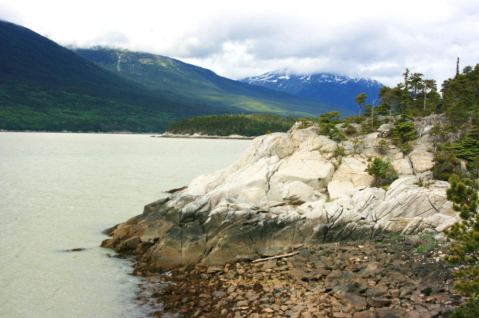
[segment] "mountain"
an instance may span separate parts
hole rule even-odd
[[[0,129],[10,130],[59,131],[104,131],[161,132],[170,124],[179,120],[201,115],[261,112],[268,112],[282,115],[313,116],[336,109],[334,105],[223,78],[210,71],[169,58],[148,54],[109,49],[78,50],[85,58],[26,28],[0,20]]]
[[[0,129],[12,130],[85,131],[118,131],[125,130],[137,132],[162,131],[170,124],[178,120],[198,115],[237,112],[241,110],[233,107],[217,107],[203,103],[196,103],[169,93],[159,93],[137,82],[103,68],[79,56],[73,52],[26,28],[0,20]]]
[[[357,113],[359,107],[355,102],[355,97],[359,94],[363,92],[368,96],[367,102],[371,103],[378,98],[379,89],[384,85],[377,81],[372,79],[356,78],[327,73],[322,73],[302,75],[288,75],[284,72],[269,72],[259,76],[245,78],[240,81],[243,82],[297,95],[303,97],[317,100],[338,105]]]
[[[95,47],[90,49],[72,49],[75,53],[97,64],[117,73],[134,80],[158,92],[168,92],[179,95],[190,100],[220,107],[235,107],[247,112],[266,112],[286,115],[309,116],[342,108],[336,105],[294,95],[286,92],[282,92],[239,82],[222,77],[207,69],[185,63],[175,59],[159,55],[104,47]],[[342,110],[347,112],[347,108]]]

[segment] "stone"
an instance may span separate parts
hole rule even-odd
[[[433,167],[433,163],[432,161],[434,157],[435,156],[431,153],[426,151],[418,150],[413,150],[409,155],[412,165],[416,174],[425,172],[429,170]]]
[[[290,203],[301,202],[303,203],[312,200],[314,196],[314,189],[306,184],[300,181],[293,181],[283,185],[282,196],[282,200]]]
[[[382,124],[378,129],[377,131],[379,132],[381,137],[384,138],[388,137],[391,131],[391,125],[389,124]]]
[[[336,180],[329,182],[329,183],[327,187],[329,195],[332,200],[339,198],[344,195],[348,193],[348,191],[354,188],[354,184],[350,181],[346,181],[342,182],[337,180]]]
[[[414,172],[410,160],[407,158],[403,158],[399,159],[395,159],[391,164],[393,168],[397,173],[399,175],[412,175]]]
[[[338,169],[333,176],[332,181],[349,182],[353,183],[354,187],[364,186],[368,186],[372,185],[374,181],[374,177],[369,175],[365,170],[367,166],[366,160],[363,161],[353,157],[347,157],[343,158],[342,162]]]
[[[270,269],[274,267],[276,265],[277,261],[276,259],[271,259],[269,260],[268,260],[264,262],[263,263],[262,270],[265,270]]]
[[[367,290],[366,294],[368,298],[373,298],[385,296],[388,292],[388,290],[386,286],[378,286],[375,288],[371,288]]]
[[[389,306],[389,305],[391,302],[391,300],[387,298],[370,298],[372,299],[368,299],[367,303],[372,307],[382,307]]]
[[[122,252],[126,250],[135,250],[140,243],[141,241],[139,236],[135,236],[131,238],[126,240],[117,246],[115,249],[116,252]]]
[[[216,297],[220,298],[226,296],[226,293],[224,293],[226,292],[216,291],[211,294],[215,297]]]
[[[334,172],[334,166],[323,158],[321,154],[313,152],[296,152],[291,156],[284,160],[284,161],[279,167],[275,174],[271,177],[270,182],[277,184],[286,183],[296,181],[300,181],[308,185],[314,189],[318,189],[325,188],[329,182],[330,182]]]

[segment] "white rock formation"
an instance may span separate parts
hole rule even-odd
[[[317,126],[299,130],[297,123],[288,133],[278,133],[257,137],[236,163],[225,169],[200,176],[193,180],[187,189],[172,195],[168,199],[156,202],[146,207],[144,214],[119,227],[110,243],[114,245],[131,237],[139,236],[142,242],[150,241],[156,242],[145,255],[151,264],[166,269],[205,260],[209,264],[219,264],[233,259],[238,255],[255,254],[258,248],[292,246],[296,244],[313,244],[346,239],[368,239],[383,233],[416,233],[428,229],[442,230],[452,224],[456,216],[446,198],[447,182],[432,182],[428,188],[417,186],[417,174],[427,173],[432,166],[427,141],[421,144],[409,156],[405,156],[396,148],[385,154],[378,154],[374,147],[381,139],[378,132],[361,137],[364,153],[344,156],[334,156],[339,144],[325,136],[319,136]],[[365,171],[370,160],[377,156],[388,157],[400,178],[392,183],[387,191],[372,187],[375,179]]]

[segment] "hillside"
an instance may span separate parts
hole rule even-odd
[[[137,82],[98,66],[42,36],[28,29],[8,22],[0,21],[0,95],[0,129],[15,130],[40,130],[59,131],[64,130],[79,131],[101,131],[124,130],[139,132],[162,131],[170,124],[175,121],[198,115],[238,112],[242,110],[226,105],[219,107],[189,100],[166,91],[159,92]]]
[[[284,115],[309,116],[334,110],[339,110],[346,114],[350,113],[336,105],[293,95],[224,78],[207,69],[185,63],[175,59],[158,55],[104,47],[96,47],[91,49],[73,49],[76,53],[95,63],[134,80],[158,92],[168,92],[172,94],[179,95],[193,102],[202,103],[219,107],[235,107],[247,112],[264,112]]]
[[[246,78],[240,81],[247,83],[297,95],[303,97],[322,101],[338,105],[342,107],[357,113],[358,106],[355,102],[355,97],[359,94],[363,92],[369,97],[367,101],[369,103],[378,98],[379,89],[384,85],[375,80],[360,78],[355,78],[326,73],[299,75],[288,75],[283,72],[269,72],[259,76]]]

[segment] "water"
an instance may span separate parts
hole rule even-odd
[[[231,140],[164,139],[140,135],[17,133],[0,133],[0,317],[7,318],[30,317],[136,317],[140,315],[138,308],[133,302],[138,282],[136,278],[129,275],[131,268],[126,261],[105,257],[109,251],[98,246],[105,237],[101,232],[105,229],[141,213],[143,206],[164,196],[163,191],[184,186],[200,174],[225,167],[234,162],[247,147],[251,141]],[[73,248],[86,248],[81,252],[61,252]]]

